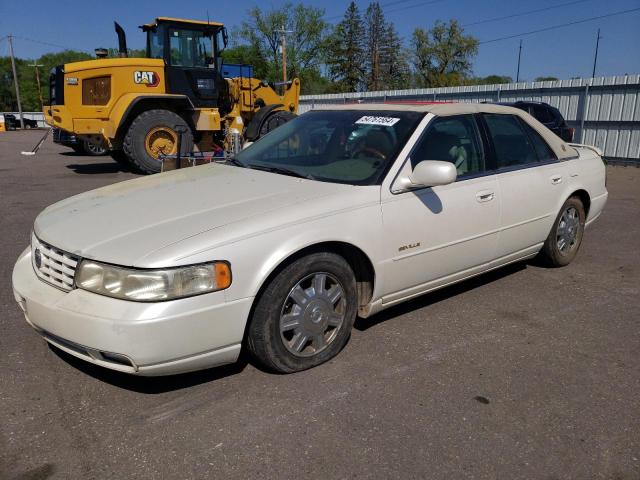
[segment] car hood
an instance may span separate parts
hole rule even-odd
[[[219,164],[210,164],[127,181],[74,196],[46,208],[37,218],[34,225],[34,232],[41,240],[58,248],[82,257],[128,266],[144,266],[136,262],[154,251],[201,233],[256,217],[261,218],[268,213],[348,190],[351,186],[309,180],[261,171]]]

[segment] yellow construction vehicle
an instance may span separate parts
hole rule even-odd
[[[50,76],[50,105],[43,108],[47,122],[93,143],[107,146],[115,160],[128,163],[147,174],[161,171],[161,157],[177,153],[178,136],[180,136],[180,154],[195,150],[237,152],[245,141],[253,141],[278,126],[295,117],[298,107],[300,84],[298,78],[283,84],[281,94],[266,82],[253,78],[250,66],[235,66],[235,73],[225,76],[221,54],[227,44],[227,29],[220,23],[160,17],[140,27],[147,35],[146,58],[127,58],[126,38],[123,29],[114,22],[119,42],[120,58],[103,58],[66,64],[53,69]],[[104,49],[95,49],[98,57],[106,56]]]

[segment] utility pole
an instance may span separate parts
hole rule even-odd
[[[43,99],[42,95],[40,79],[39,74],[39,67],[40,67],[44,66],[36,63],[34,59],[34,64],[28,66],[35,68],[36,78],[40,103],[40,108],[42,112],[43,108]]]
[[[15,63],[13,48],[12,39],[12,34],[8,35],[8,40],[10,52],[11,62],[12,66],[14,83],[16,94],[19,113],[21,127],[24,131],[24,122],[21,103],[20,93]]]
[[[519,45],[518,61],[517,66],[517,72],[516,83],[520,82],[519,81],[520,66],[521,58],[522,44],[522,40],[520,40]]]
[[[287,72],[286,49],[286,34],[294,32],[290,30],[286,30],[283,24],[281,28],[275,32],[280,33],[281,37],[281,51],[282,57],[283,79],[283,83],[287,83]],[[287,87],[282,87],[285,88]]]
[[[593,68],[592,77],[593,78],[595,78],[596,69],[598,53],[599,45],[599,40],[602,38],[600,34],[600,29],[598,29],[597,34],[597,38],[595,51]]]

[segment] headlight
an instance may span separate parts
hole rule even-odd
[[[197,295],[224,289],[231,285],[231,271],[228,263],[220,262],[173,268],[146,270],[129,268],[110,265],[88,260],[83,260],[77,270],[75,280],[77,287],[99,294],[127,300],[146,302],[162,301]]]

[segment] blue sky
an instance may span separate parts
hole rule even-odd
[[[258,3],[254,0],[217,1],[135,0],[85,1],[0,0],[0,38],[10,33],[15,34],[15,52],[18,57],[33,58],[57,48],[25,40],[29,39],[91,51],[98,46],[113,47],[117,44],[112,22],[115,18],[127,31],[129,48],[143,48],[144,36],[137,26],[159,16],[205,19],[207,8],[211,20],[224,22],[230,29],[242,21],[248,9]],[[602,38],[599,51],[597,75],[613,75],[640,73],[640,11],[574,25],[546,32],[481,45],[479,53],[474,62],[474,74],[481,76],[492,74],[508,75],[515,78],[519,39],[523,40],[521,80],[547,75],[565,78],[591,75],[597,28],[601,28]],[[380,0],[388,19],[392,21],[403,38],[407,41],[415,27],[429,28],[438,19],[456,18],[463,24],[571,3],[557,8],[503,20],[467,26],[465,30],[482,41],[518,34],[569,22],[640,7],[640,0],[530,0]],[[328,19],[335,23],[341,18],[348,2],[335,0],[306,0],[302,3],[324,8]],[[284,1],[273,0],[259,4],[266,9],[280,6]],[[7,55],[7,40],[0,42],[0,55]],[[363,11],[368,4],[368,0],[356,2]],[[105,7],[110,13],[104,16]]]

